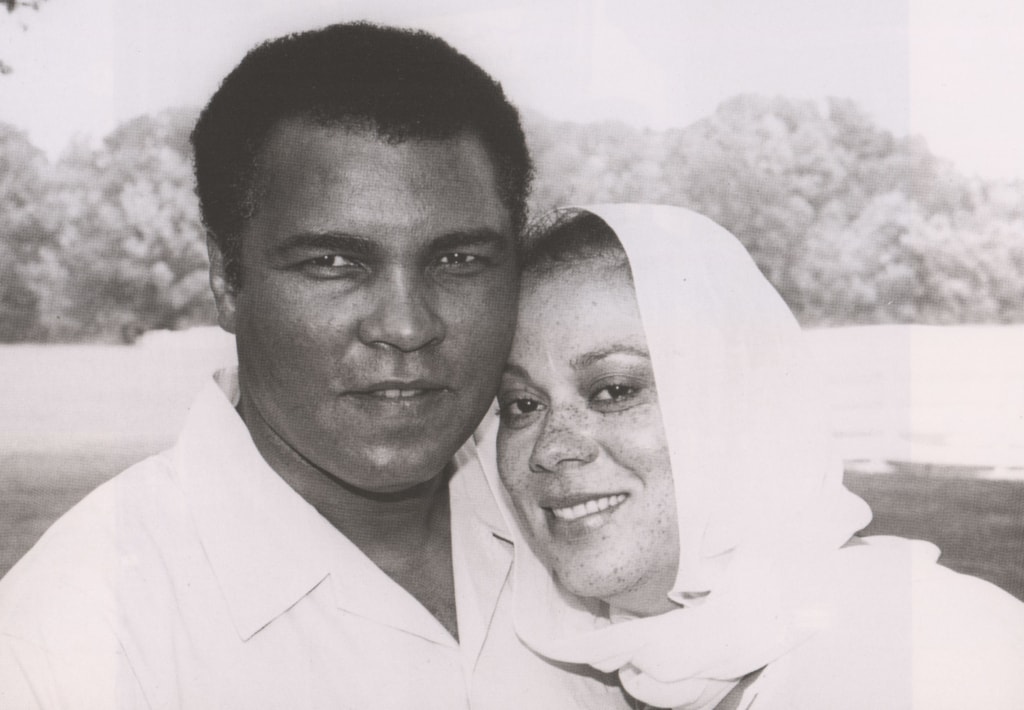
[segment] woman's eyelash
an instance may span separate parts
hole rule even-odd
[[[538,400],[523,397],[514,399],[501,406],[501,409],[507,412],[511,411],[511,408],[517,405],[526,405],[519,407],[520,411],[518,414],[527,414],[532,413],[540,409],[542,405]]]
[[[499,399],[498,414],[503,425],[513,429],[521,428],[536,420],[537,415],[545,409],[545,404],[537,398],[521,396],[512,398]]]
[[[600,400],[605,400],[616,401],[634,394],[638,391],[638,388],[631,385],[621,384],[604,385],[593,394],[593,399]],[[607,393],[607,397],[600,395]]]

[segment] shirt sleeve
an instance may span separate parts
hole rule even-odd
[[[109,653],[89,653],[67,649],[57,650],[45,649],[34,643],[8,635],[0,635],[0,708],[15,710],[149,710],[149,706],[135,677],[123,656]]]

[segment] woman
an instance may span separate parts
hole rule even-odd
[[[617,670],[625,688],[636,700],[658,707],[828,709],[1024,707],[1024,605],[989,583],[952,572],[934,563],[939,551],[927,542],[853,536],[871,519],[866,504],[843,487],[841,463],[831,453],[824,413],[798,325],[736,239],[703,216],[667,206],[616,205],[571,212],[540,236],[525,258],[518,330],[499,395],[498,463],[518,528],[515,569],[516,629],[527,644],[551,661],[589,664],[604,671]]]

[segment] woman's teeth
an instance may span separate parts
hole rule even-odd
[[[627,494],[617,494],[610,496],[606,496],[594,499],[568,507],[550,509],[553,515],[560,520],[571,521],[593,514],[600,512],[620,504],[627,499]]]

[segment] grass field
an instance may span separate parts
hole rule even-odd
[[[875,517],[863,534],[891,534],[934,542],[942,550],[941,563],[955,570],[987,579],[1024,601],[1024,482],[980,479],[963,475],[955,470],[936,471],[934,467],[903,465],[895,473],[875,475],[847,473],[846,484],[871,505]]]
[[[53,521],[98,485],[144,456],[149,451],[125,449],[119,450],[98,449],[72,453],[21,453],[0,455],[0,575],[4,574],[42,534]]]
[[[953,569],[988,579],[1024,600],[1024,482],[983,480],[968,476],[968,471],[938,470],[933,467],[905,466],[890,474],[847,474],[847,484],[870,503],[876,515],[866,534],[892,534],[933,541],[943,550],[942,562]],[[57,517],[97,485],[149,452],[143,448],[113,450],[107,447],[78,453],[28,453],[0,455],[0,575],[4,574]]]

